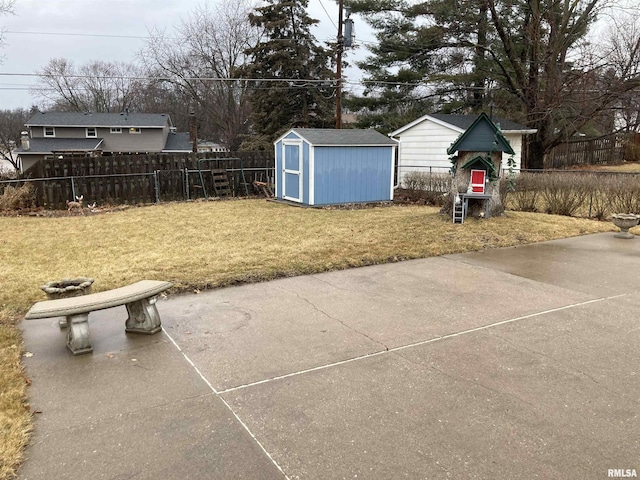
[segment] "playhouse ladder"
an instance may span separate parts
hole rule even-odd
[[[223,197],[230,196],[231,194],[230,186],[228,176],[226,170],[215,170],[211,170],[213,181],[213,185],[215,196],[219,197]]]
[[[457,223],[462,224],[466,215],[465,201],[461,200],[458,204],[454,200],[453,209],[453,224]]]

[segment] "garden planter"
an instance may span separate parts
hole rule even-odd
[[[52,300],[79,296],[92,293],[92,284],[94,280],[93,278],[81,277],[71,279],[63,279],[59,281],[48,282],[40,288],[46,293],[48,300]],[[66,328],[68,323],[68,319],[64,318],[59,321],[60,328]]]
[[[622,231],[614,235],[617,238],[629,239],[634,238],[633,234],[629,233],[629,229],[639,224],[640,216],[633,214],[615,214],[611,216],[613,223]]]

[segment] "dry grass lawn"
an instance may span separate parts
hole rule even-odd
[[[22,346],[16,322],[33,303],[46,298],[38,287],[48,281],[77,276],[95,277],[94,291],[110,289],[142,279],[170,280],[175,284],[174,292],[207,289],[233,284],[400,260],[514,245],[613,230],[612,224],[567,217],[515,212],[499,218],[466,221],[464,225],[453,225],[450,219],[440,216],[436,208],[417,206],[392,206],[351,210],[327,210],[295,208],[261,200],[165,204],[100,215],[53,218],[29,217],[0,217],[2,236],[0,240],[0,454],[0,479],[12,478],[30,431],[31,419],[26,392],[27,382],[21,364]]]

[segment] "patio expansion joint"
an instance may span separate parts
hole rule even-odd
[[[291,480],[281,467],[254,434],[246,423],[242,420],[238,414],[220,393],[208,380],[189,357],[162,326],[162,331],[170,341],[183,356],[216,397],[221,401],[237,421],[247,433],[269,460],[277,469],[284,476],[285,480]]]
[[[613,296],[598,298],[559,307],[501,321],[461,331],[448,334],[425,340],[366,354],[343,360],[299,371],[273,377],[225,389],[218,392],[220,395],[248,388],[265,384],[284,379],[339,366],[366,359],[386,354],[394,353],[420,346],[474,333],[481,332],[501,326],[537,317],[556,312],[622,297],[630,294],[621,294]]]

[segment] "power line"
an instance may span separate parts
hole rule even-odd
[[[111,38],[136,39],[140,39],[149,40],[153,37],[144,36],[122,35],[102,34],[80,33],[51,32],[18,31],[8,30],[3,33],[8,34],[14,34],[37,35],[62,36],[73,36],[88,37]]]
[[[330,21],[336,29],[337,31],[338,29],[338,27],[333,20],[332,16],[329,13],[324,4],[322,0],[319,0],[319,2],[322,8],[329,19]]]

